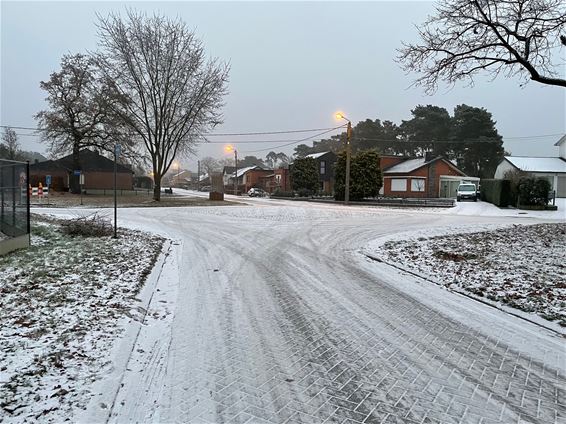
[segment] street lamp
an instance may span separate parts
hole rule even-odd
[[[234,182],[234,195],[237,195],[238,179],[237,174],[238,166],[237,151],[235,147],[231,145],[227,145],[224,149],[226,153],[234,152],[235,162],[235,170],[234,177],[235,175]]]
[[[347,121],[347,130],[346,153],[346,166],[345,187],[344,204],[349,204],[350,174],[351,148],[351,135],[352,131],[351,122],[345,115],[339,112],[335,115],[337,119],[343,119]]]

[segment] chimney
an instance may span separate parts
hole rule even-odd
[[[437,157],[437,155],[433,154],[435,153],[431,151],[427,151],[425,154],[425,162],[429,162],[431,161]]]

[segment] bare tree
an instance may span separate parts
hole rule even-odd
[[[92,148],[101,153],[113,153],[115,143],[120,143],[124,146],[123,153],[131,158],[136,156],[132,153],[133,147],[132,138],[127,136],[129,130],[114,112],[114,105],[124,100],[114,88],[113,84],[100,73],[91,57],[83,54],[64,55],[61,61],[61,70],[51,74],[48,81],[41,81],[40,87],[47,92],[48,110],[41,111],[35,117],[39,125],[42,140],[49,144],[50,153],[56,156],[62,153],[72,153],[74,169],[80,170],[80,150],[87,148]],[[70,178],[70,188],[73,193],[79,193],[79,177],[71,173]]]
[[[18,160],[20,157],[20,145],[18,139],[17,133],[13,129],[9,127],[5,127],[2,136],[2,146],[5,151],[6,155],[6,159],[13,160]]]
[[[473,85],[475,75],[484,71],[493,78],[501,74],[510,77],[519,77],[526,83],[529,79],[543,84],[566,87],[564,76],[564,59],[560,57],[559,51],[566,42],[566,37],[560,34],[566,22],[566,3],[562,0],[441,0],[436,8],[436,14],[432,16],[419,28],[420,44],[403,44],[397,59],[405,71],[416,71],[422,75],[416,79],[415,84],[424,87],[427,93],[433,93],[442,79],[451,85],[462,79]]]
[[[200,160],[200,164],[202,171],[208,175],[209,177],[211,176],[213,172],[218,172],[222,170],[222,168],[219,162],[215,159],[211,157],[206,157]]]
[[[42,140],[49,144],[49,152],[56,157],[63,153],[72,152],[74,169],[80,170],[80,150],[91,147],[98,152],[112,153],[116,142],[124,145],[124,154],[132,153],[132,140],[128,135],[128,129],[114,112],[114,104],[124,101],[114,89],[112,83],[100,75],[92,59],[85,54],[63,55],[60,71],[52,73],[48,81],[42,81],[39,86],[48,93],[46,100],[50,109],[41,111],[35,117],[41,130]],[[70,175],[70,187],[73,192],[79,192],[79,176]]]
[[[181,20],[155,15],[151,17],[129,10],[124,18],[114,14],[105,18],[99,16],[99,46],[102,50],[97,56],[99,64],[109,78],[115,81],[117,90],[128,99],[117,111],[142,142],[151,158],[155,182],[154,199],[160,200],[161,180],[176,157],[191,153],[195,144],[202,140],[202,135],[222,122],[221,109],[228,79],[229,66],[214,59],[206,61],[203,45]]]

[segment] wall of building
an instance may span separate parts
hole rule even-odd
[[[435,198],[439,197],[440,189],[440,178],[443,176],[464,176],[442,160],[438,160],[426,166],[420,168],[412,172],[404,174],[384,174],[384,185],[383,190],[384,196],[408,198],[410,197],[419,198]],[[406,179],[406,190],[394,191],[392,185],[398,184],[391,180],[401,180]]]
[[[84,177],[84,190],[93,189],[114,189],[114,174],[111,172],[85,172]],[[118,173],[116,183],[117,189],[126,190],[133,190],[133,175],[130,173]]]

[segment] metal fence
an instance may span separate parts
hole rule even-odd
[[[25,235],[30,233],[30,212],[28,184],[29,178],[29,163],[18,162],[0,159],[0,232],[9,237],[16,237]]]

